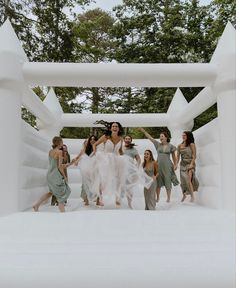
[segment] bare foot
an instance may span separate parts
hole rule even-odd
[[[183,198],[182,196],[181,202],[185,202],[184,201],[186,198],[187,197],[185,193],[183,193]]]
[[[170,199],[168,197],[166,201],[168,204],[170,201]]]
[[[85,206],[89,206],[89,202],[87,198],[85,201],[84,199],[84,204]]]
[[[35,212],[38,212],[39,206],[35,204],[36,205],[33,205],[32,209],[33,208]]]
[[[96,204],[96,206],[100,207],[104,206],[104,203],[98,198],[100,197],[97,197]]]
[[[158,204],[159,200],[159,197],[157,197],[156,201]]]
[[[117,208],[120,208],[121,203],[119,201],[115,201],[117,202],[115,203]]]

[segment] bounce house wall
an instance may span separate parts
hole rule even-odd
[[[220,191],[220,183],[221,179],[220,174],[220,166],[219,143],[219,139],[218,120],[217,118],[195,131],[194,134],[197,149],[196,174],[200,184],[199,189],[198,196],[198,200],[200,204],[210,207],[215,208],[221,208],[222,200],[222,191]]]
[[[20,172],[19,195],[19,210],[21,211],[26,209],[30,207],[34,201],[40,197],[44,193],[48,191],[46,177],[48,166],[48,152],[50,148],[51,139],[46,138],[41,136],[40,133],[24,121],[22,121],[22,140],[21,155]]]

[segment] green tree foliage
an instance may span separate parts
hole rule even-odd
[[[11,22],[19,39],[21,40],[24,49],[28,57],[32,61],[63,62],[75,62],[75,53],[73,29],[72,29],[76,9],[78,9],[78,5],[83,6],[90,3],[92,0],[27,0],[21,1],[17,0],[5,1],[0,0],[1,24],[8,18]],[[55,91],[62,107],[65,112],[81,112],[83,107],[74,100],[79,92],[79,88],[59,88],[55,87]],[[26,109],[22,109],[22,117],[33,126],[35,126],[35,118]],[[36,92],[39,97],[41,93],[40,89],[36,88]]]
[[[236,2],[229,0],[214,0],[208,5],[200,5],[199,0],[163,0],[159,1],[147,0],[123,0],[123,4],[114,8],[114,16],[99,9],[77,13],[78,7],[83,8],[93,0],[0,0],[0,25],[8,17],[21,41],[27,55],[31,61],[65,62],[86,62],[95,63],[115,61],[122,63],[172,63],[209,62],[227,21],[236,26]],[[76,88],[54,87],[56,93],[64,112],[81,113],[84,109],[95,113],[151,113],[166,112],[175,92],[174,88],[137,88],[133,87],[121,88],[106,88],[100,87],[88,88],[74,87]],[[216,104],[195,119],[194,130],[217,116]],[[86,137],[89,133],[89,129],[64,128],[61,136],[72,137]],[[189,102],[200,92],[203,87],[180,88]],[[34,87],[35,93],[43,100],[49,87]],[[35,126],[35,118],[23,108],[22,116]],[[149,128],[154,138],[159,134],[158,130]],[[134,134],[140,136],[138,131],[130,129]]]
[[[220,25],[220,36],[222,33],[222,27],[225,27],[226,19],[231,20],[233,24],[235,20],[235,5],[234,1],[215,1],[210,5],[201,6],[198,0],[189,1],[169,0],[159,1],[145,0],[141,1],[129,0],[124,0],[122,5],[120,5],[114,9],[117,18],[116,25],[114,25],[114,36],[117,42],[117,48],[114,54],[114,58],[121,63],[125,62],[138,63],[160,63],[209,62],[216,46],[219,35],[217,31]],[[136,112],[166,112],[168,108],[175,91],[174,89],[152,88],[139,89],[140,97],[134,97],[134,101],[138,101]],[[198,128],[205,123],[217,116],[216,104],[196,119],[194,129]],[[200,92],[203,87],[195,88],[190,87],[181,89],[187,100],[190,101]],[[119,98],[119,104],[125,107],[121,102]],[[136,89],[135,96],[139,95]]]

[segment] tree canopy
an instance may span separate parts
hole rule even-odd
[[[28,57],[32,61],[65,62],[82,62],[95,63],[115,61],[119,63],[182,63],[209,62],[219,39],[228,21],[236,26],[236,2],[229,0],[212,0],[209,5],[203,5],[197,0],[163,0],[159,1],[147,0],[123,0],[123,4],[115,7],[109,12],[99,9],[87,10],[92,0],[0,0],[0,25],[8,18],[11,22],[19,39]],[[81,113],[85,110],[95,113],[151,113],[166,112],[175,92],[174,88],[138,88],[134,87],[120,88],[106,88],[102,87],[90,88],[80,88],[54,87],[57,96],[63,108],[64,112]],[[217,109],[215,105],[195,119],[194,130],[205,124],[217,116]],[[69,128],[62,129],[62,137],[87,137],[91,131],[89,129]],[[200,92],[203,87],[193,88],[180,88],[188,101],[190,101]],[[35,92],[42,100],[50,87],[34,87]],[[34,125],[36,119],[26,110],[22,110],[24,119]],[[149,129],[156,138],[160,130]],[[140,136],[137,130],[131,129],[132,133],[138,137]]]

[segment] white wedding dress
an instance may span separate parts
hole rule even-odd
[[[95,155],[90,157],[86,155],[83,156],[79,164],[86,193],[89,199],[94,199],[95,197],[109,195],[114,195],[117,202],[119,202],[121,198],[125,196],[128,192],[133,191],[134,194],[135,191],[140,184],[148,188],[151,186],[153,179],[144,172],[142,167],[138,168],[133,160],[128,156],[124,155],[120,155],[120,150],[122,147],[122,140],[115,144],[109,139],[104,143],[103,149],[98,149]]]

